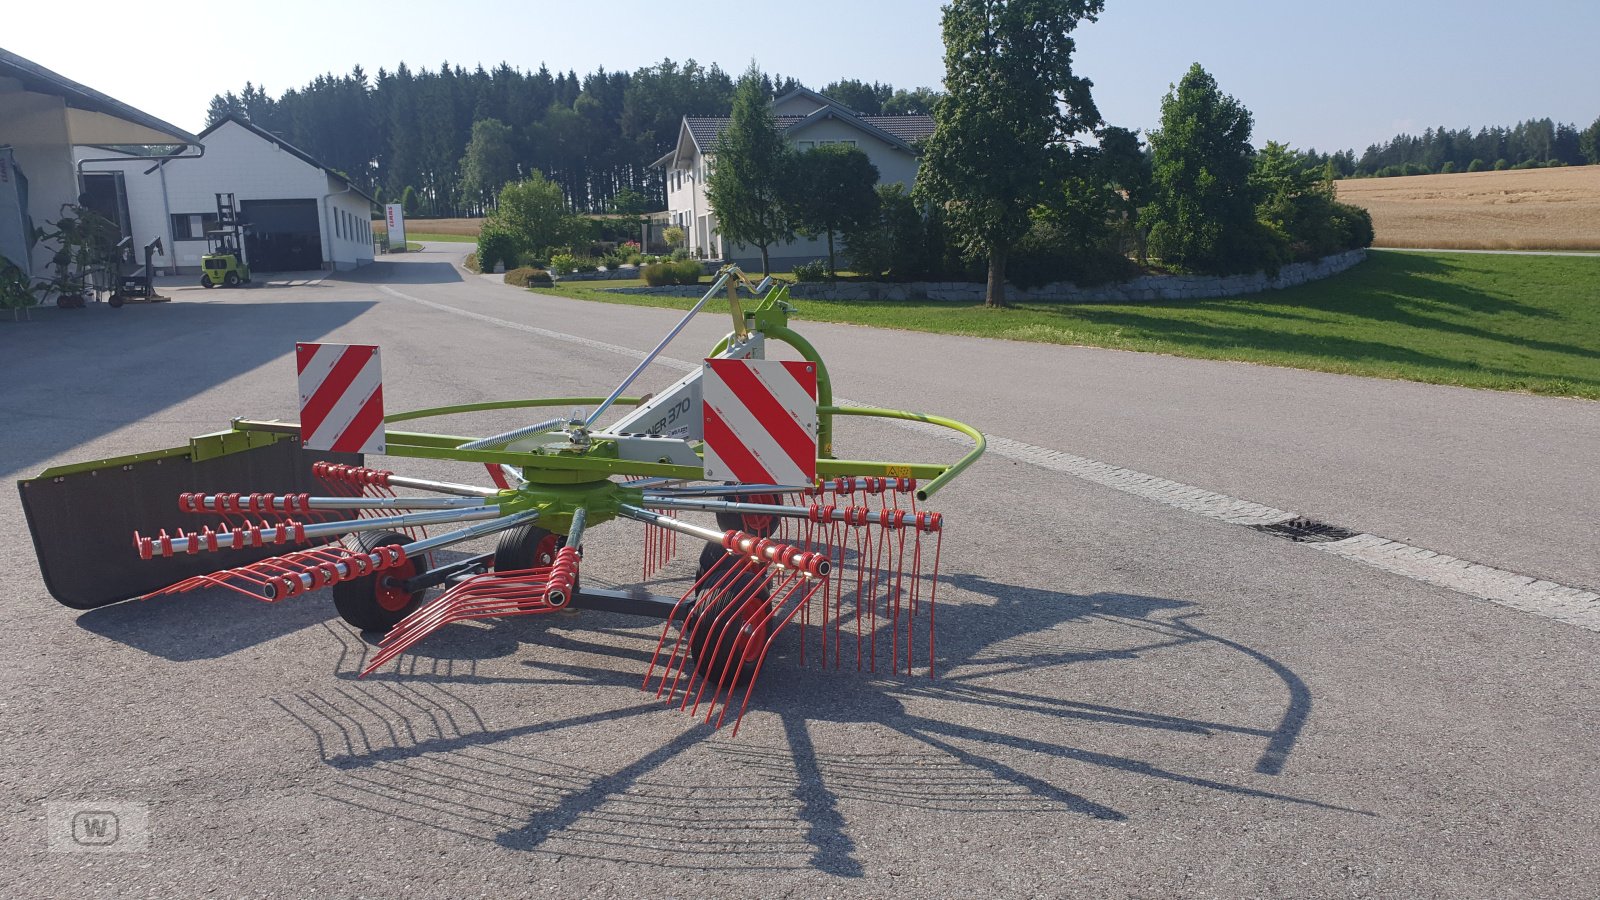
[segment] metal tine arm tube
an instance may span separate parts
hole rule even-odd
[[[497,488],[489,488],[401,476],[390,471],[320,461],[313,464],[312,469],[314,475],[323,481],[344,483],[364,488],[372,484],[382,488],[402,487],[472,497],[494,497],[500,492]]]
[[[672,497],[650,494],[645,494],[642,503],[647,508],[758,514],[767,514],[790,518],[809,518],[811,514],[810,508],[802,506],[779,505]]]
[[[790,486],[753,484],[744,485],[721,485],[691,486],[679,488],[661,488],[644,484],[646,500],[658,497],[679,497],[793,493],[804,489]]]
[[[483,498],[471,497],[429,498],[407,497],[323,497],[300,495],[217,494],[207,495],[184,493],[180,497],[180,510],[187,512],[227,513],[296,512],[308,510],[361,510],[365,509],[430,510],[483,508]]]
[[[584,423],[586,427],[593,425],[601,416],[622,394],[688,324],[692,319],[726,284],[732,272],[724,271],[715,281],[704,295],[621,383],[596,409]]]
[[[807,575],[825,577],[831,572],[831,564],[825,555],[801,550],[793,546],[737,531],[722,532],[688,523],[622,503],[617,510],[621,516],[689,535],[725,548],[729,551],[787,568],[796,569]]]
[[[163,557],[209,550],[255,547],[292,541],[296,543],[323,537],[331,537],[351,533],[496,518],[501,515],[498,506],[480,506],[468,509],[432,511],[374,518],[345,520],[307,525],[295,523],[266,527],[245,527],[173,537],[163,535],[153,538],[142,537],[136,532],[134,538],[136,547],[143,558]]]
[[[392,487],[401,487],[471,497],[494,497],[500,493],[498,488],[476,486],[391,475],[387,483]]]
[[[404,557],[409,557],[448,545],[458,543],[491,534],[536,520],[539,516],[538,511],[525,511],[400,546],[397,552]],[[301,579],[302,589],[309,590],[317,585],[313,575],[301,574],[289,577]],[[334,564],[340,581],[350,576],[350,564],[342,562]],[[389,548],[380,548],[367,556],[368,561],[376,566]],[[277,589],[269,584],[267,588],[267,600],[276,599]]]
[[[942,528],[942,515],[937,513],[917,512],[906,510],[873,510],[865,507],[797,506],[673,498],[647,494],[642,501],[645,506],[652,508],[768,515],[789,518],[804,518],[819,522],[842,522],[853,525],[879,525],[891,528],[909,527],[927,531],[936,531]]]
[[[492,448],[508,444],[523,438],[557,430],[566,425],[569,420],[565,417],[557,417],[539,423],[459,445],[456,449],[463,450],[476,450]]]

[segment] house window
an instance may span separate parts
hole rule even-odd
[[[173,241],[190,240],[205,240],[206,232],[216,226],[217,218],[214,213],[204,213],[200,214],[172,214],[171,219]]]
[[[812,141],[799,141],[795,144],[800,151],[807,151],[812,149],[816,146],[816,142]]]

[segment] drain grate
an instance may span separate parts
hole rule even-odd
[[[1357,536],[1358,532],[1330,524],[1303,517],[1298,517],[1274,524],[1249,526],[1259,531],[1300,543],[1317,543],[1341,541]]]

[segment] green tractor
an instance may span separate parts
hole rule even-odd
[[[243,250],[246,225],[238,220],[233,193],[217,193],[217,223],[206,235],[208,250],[202,258],[201,286],[208,289],[219,286],[234,287],[251,282],[251,275]]]

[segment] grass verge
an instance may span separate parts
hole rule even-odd
[[[1030,303],[1002,310],[929,301],[796,301],[802,319],[929,332],[1152,352],[1191,357],[1243,361],[1339,373],[1600,400],[1600,258],[1379,252],[1359,267],[1331,280],[1237,299],[1127,305]],[[687,309],[692,299],[615,294],[593,282],[540,289],[544,293],[628,305]],[[640,281],[603,282],[606,287],[637,286]]]

